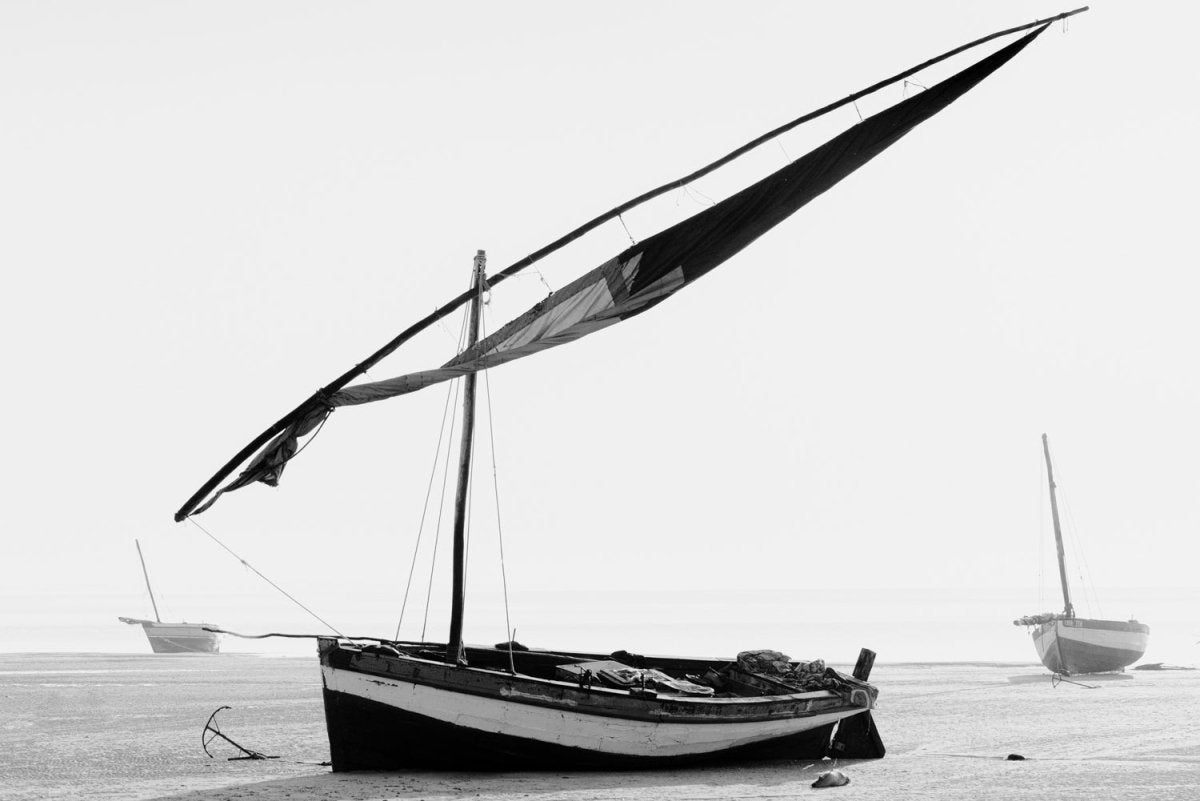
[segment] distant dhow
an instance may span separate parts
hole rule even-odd
[[[154,653],[219,653],[219,634],[208,630],[213,624],[199,623],[168,623],[123,617],[119,617],[119,621],[132,625],[141,625]]]
[[[1062,613],[1047,613],[1019,618],[1012,623],[1018,626],[1033,627],[1032,637],[1040,659],[1047,668],[1056,673],[1069,675],[1120,671],[1142,657],[1148,644],[1149,626],[1135,620],[1123,621],[1080,618],[1076,616],[1071,599],[1065,564],[1065,555],[1047,435],[1043,433],[1042,439],[1050,491],[1050,500],[1064,608]]]
[[[219,649],[219,634],[209,630],[216,627],[211,624],[203,623],[163,623],[160,618],[139,541],[135,541],[147,589],[155,615],[155,621],[120,616],[118,621],[132,625],[141,625],[154,653],[217,653]]]

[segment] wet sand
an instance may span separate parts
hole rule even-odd
[[[0,655],[0,799],[16,801],[39,799],[227,799],[349,801],[458,798],[513,799],[774,799],[819,792],[863,799],[1095,799],[1100,798],[1195,799],[1200,790],[1200,672],[1140,673],[1083,681],[1096,689],[1067,684],[1053,686],[1041,666],[989,664],[877,665],[872,679],[882,688],[877,720],[889,755],[882,760],[838,763],[853,781],[847,787],[815,791],[809,785],[830,762],[782,762],[658,772],[333,774],[322,763],[328,756],[315,657],[56,655]],[[224,733],[240,743],[280,758],[260,761],[227,761],[236,751],[220,742],[211,748],[218,758],[205,756],[199,739],[208,716],[220,705],[232,706],[217,717]],[[1008,753],[1024,754],[1025,761],[1005,761]]]

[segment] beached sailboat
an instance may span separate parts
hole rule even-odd
[[[214,625],[206,623],[163,623],[159,614],[157,603],[151,585],[140,543],[135,541],[148,593],[155,615],[155,620],[118,617],[119,621],[131,625],[141,625],[154,653],[215,653],[219,651],[220,635],[212,630]]]
[[[1064,608],[1061,613],[1046,613],[1023,617],[1013,621],[1014,625],[1032,628],[1032,637],[1040,659],[1047,668],[1056,673],[1070,675],[1118,671],[1132,664],[1144,654],[1148,642],[1149,626],[1132,619],[1127,621],[1093,619],[1077,617],[1071,599],[1057,499],[1057,489],[1054,479],[1047,435],[1043,433],[1042,440],[1049,486],[1051,510]]]
[[[772,131],[702,169],[635,198],[488,277],[482,250],[475,258],[471,288],[416,323],[292,410],[239,452],[176,512],[177,522],[204,512],[224,493],[259,482],[274,486],[304,437],[313,433],[335,409],[387,399],[460,377],[465,381],[454,527],[450,631],[446,643],[379,641],[369,645],[333,636],[318,639],[333,770],[416,768],[569,768],[648,767],[724,759],[839,756],[880,757],[884,750],[871,716],[878,690],[867,682],[875,654],[864,649],[851,676],[829,669],[820,660],[799,663],[775,652],[743,652],[736,660],[652,657],[622,652],[584,653],[525,649],[510,641],[491,648],[469,647],[463,643],[465,507],[471,472],[476,373],[569,342],[649,310],[734,255],[973,88],[1027,46],[1052,23],[1084,9],[994,34],[949,52]],[[950,77],[866,119],[774,173],[705,210],[633,246],[559,290],[489,336],[478,339],[481,295],[522,269],[636,205],[695,180],[777,135],[986,41],[1017,32],[1025,34]],[[440,367],[353,386],[349,384],[422,330],[464,305],[469,307],[467,348]],[[239,475],[221,487],[228,477],[245,464]]]

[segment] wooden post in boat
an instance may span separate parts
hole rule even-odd
[[[874,723],[870,709],[840,721],[828,747],[828,755],[835,758],[868,759],[882,758],[886,754],[886,749]],[[856,679],[864,682],[868,681],[877,653],[867,648],[861,648],[852,676]]]
[[[144,562],[144,558],[141,550],[139,541],[135,538],[135,545],[137,549],[147,588],[155,615],[156,621],[161,623],[161,621],[153,593],[148,576],[148,572]]]
[[[1064,615],[1068,618],[1074,618],[1075,614],[1070,597],[1065,562],[1065,554],[1056,495],[1056,485],[1054,480],[1047,435],[1043,432],[1042,439],[1047,469],[1053,525],[1056,543],[1058,563],[1064,604]]]
[[[874,651],[866,648],[862,648],[852,674],[854,678],[864,681],[868,681],[876,655]]]
[[[453,580],[450,631],[444,660],[452,665],[464,663],[462,634],[465,599],[465,536],[466,506],[469,486],[474,425],[474,415],[476,384],[476,372],[465,375],[462,428],[459,467],[455,503],[455,514],[453,534]],[[468,331],[467,349],[473,347],[478,342],[479,320],[482,294],[485,283],[486,256],[484,250],[478,250],[474,261],[473,284]]]

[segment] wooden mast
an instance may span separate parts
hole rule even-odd
[[[1065,565],[1065,554],[1056,495],[1056,485],[1054,480],[1047,435],[1043,434],[1042,439],[1047,469],[1047,473],[1049,484],[1050,500],[1057,552],[1059,570],[1064,603],[1064,615],[1069,618],[1074,618],[1075,615],[1069,592],[1067,573]]]
[[[453,534],[453,579],[450,630],[444,661],[453,664],[465,663],[462,635],[465,595],[465,541],[466,507],[469,487],[475,411],[476,372],[465,375],[460,456],[455,503],[455,514]],[[478,250],[474,260],[469,326],[466,349],[473,347],[478,342],[480,308],[485,279],[486,256],[484,250]]]
[[[162,622],[158,611],[145,564],[139,541],[135,538],[135,545],[137,549],[147,588],[155,615],[157,622]]]

